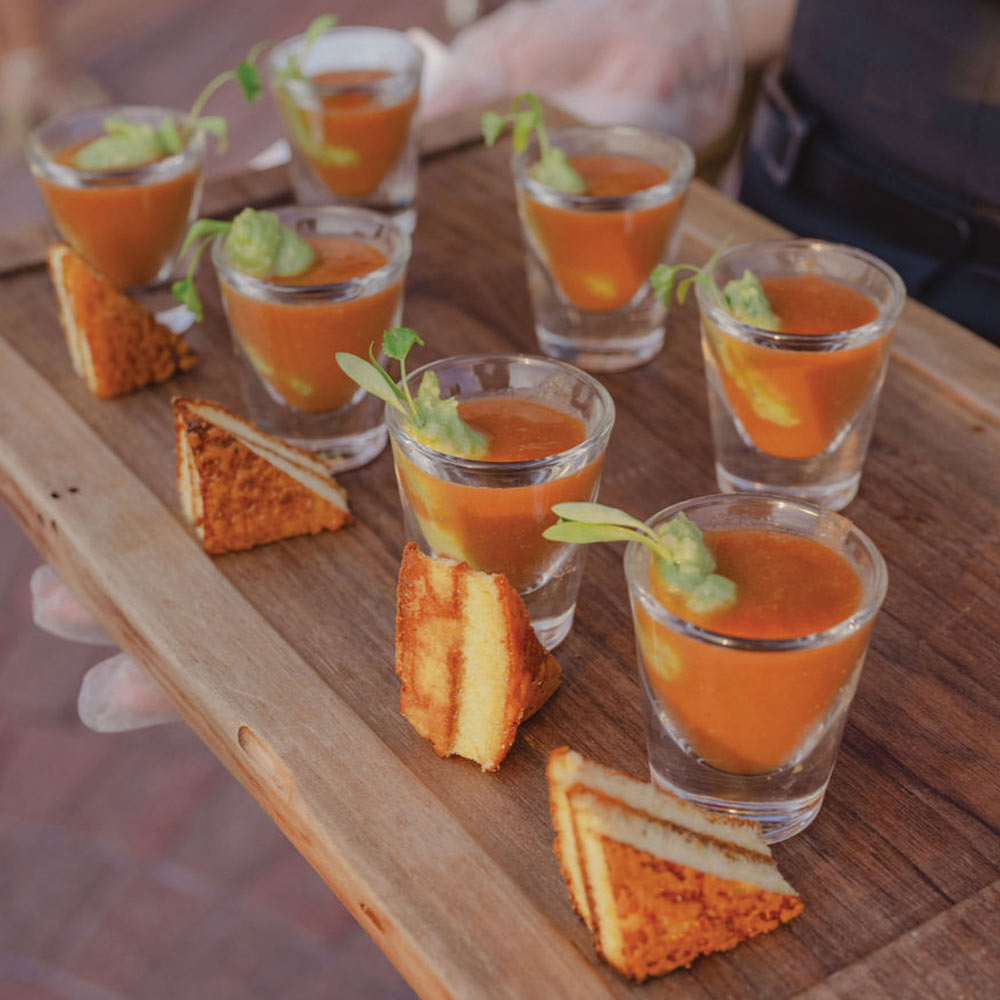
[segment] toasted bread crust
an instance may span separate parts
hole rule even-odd
[[[710,814],[618,771],[598,765],[563,746],[550,754],[547,770],[551,816],[556,833],[554,849],[575,910],[592,931],[596,954],[624,975],[638,981],[690,964],[701,955],[734,947],[741,941],[773,929],[800,914],[804,904],[781,877],[756,825]]]
[[[184,340],[158,322],[148,310],[111,285],[65,244],[56,244],[49,249],[48,263],[59,301],[61,322],[75,369],[86,381],[92,392],[103,400],[130,393],[149,384],[163,382],[179,371],[187,372],[197,364],[197,356]]]
[[[483,574],[462,563],[425,556],[413,542],[404,549],[397,590],[396,636],[396,671],[401,681],[400,709],[420,735],[430,740],[440,757],[455,753],[455,739],[458,728],[459,694],[467,677],[461,638],[465,624],[463,595],[470,576],[491,583],[503,618],[504,661],[508,668],[501,717],[487,757],[478,760],[484,770],[497,770],[513,743],[520,723],[540,708],[559,685],[560,667],[536,637],[522,600],[503,575]],[[432,570],[443,567],[448,570],[432,581]]]
[[[798,915],[804,907],[799,897],[778,895],[738,881],[722,879],[661,858],[606,837],[600,838],[609,879],[614,887],[616,915],[622,938],[622,961],[604,956],[618,971],[637,982],[690,965],[697,957],[734,948],[740,942],[774,929]]]
[[[235,435],[195,411],[209,409],[245,424],[235,413],[213,402],[174,398],[173,403],[177,449],[177,474],[185,514],[194,524],[206,552],[217,555],[299,535],[336,530],[351,519],[345,505],[340,507],[315,493],[298,480],[246,446]],[[284,451],[299,451],[282,442],[275,442]],[[302,461],[315,464],[315,459],[301,451]],[[333,488],[344,494],[330,479]]]

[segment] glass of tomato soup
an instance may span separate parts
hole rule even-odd
[[[534,141],[523,154],[513,153],[512,166],[526,255],[527,276],[539,347],[544,353],[594,371],[621,371],[641,365],[656,355],[663,346],[666,308],[652,293],[648,278],[655,267],[671,258],[679,234],[678,219],[694,167],[694,156],[687,144],[671,136],[627,126],[560,128],[551,132],[551,144],[563,150],[586,185],[586,193],[570,194],[537,181],[531,170],[539,155]]]
[[[761,329],[733,318],[708,286],[696,283],[718,484],[723,491],[741,490],[788,494],[839,511],[856,496],[887,366],[891,338],[905,299],[905,288],[897,272],[874,256],[850,247],[821,241],[800,239],[763,242],[730,248],[720,255],[712,276],[718,289],[750,271],[757,277],[779,322],[776,330]]]
[[[407,377],[414,394],[426,372],[437,374],[443,399],[457,397],[460,418],[487,437],[488,450],[482,460],[452,456],[422,444],[409,433],[405,418],[389,406],[386,413],[408,540],[417,542],[425,552],[466,562],[472,569],[505,575],[524,600],[538,637],[549,650],[563,640],[572,626],[583,561],[583,546],[553,542],[542,537],[542,532],[557,520],[550,507],[560,502],[593,500],[597,495],[602,464],[615,416],[613,400],[603,386],[584,372],[560,361],[521,355],[480,355],[454,357],[428,364]]]
[[[166,118],[183,122],[187,113],[158,107],[122,106],[79,111],[48,120],[32,132],[27,143],[27,160],[58,235],[118,288],[135,288],[167,280],[171,275],[177,251],[188,226],[199,210],[206,135],[195,130],[181,152],[132,167],[106,170],[84,169],[73,164],[75,153],[104,133],[104,121],[112,117],[156,127]]]
[[[422,64],[422,52],[402,33],[382,28],[334,27],[311,41],[303,34],[274,47],[269,56],[270,89],[287,130],[292,153],[292,177],[296,200],[305,204],[339,203],[365,206],[390,215],[409,233],[414,229],[418,158],[416,120]]]
[[[226,255],[224,237],[214,240],[212,252],[239,367],[248,417],[264,430],[318,454],[334,473],[367,464],[383,450],[387,439],[381,403],[358,387],[339,367],[334,356],[342,350],[367,359],[370,347],[380,345],[384,329],[400,324],[405,274],[411,248],[409,236],[383,215],[363,209],[327,206],[277,208],[276,215],[312,247],[317,257],[306,271],[292,277],[255,278],[235,268]]]
[[[630,542],[624,560],[635,629],[651,777],[655,782],[709,809],[762,823],[765,839],[774,842],[792,836],[810,824],[820,810],[867,649],[871,627],[887,591],[887,570],[873,542],[845,517],[797,500],[754,494],[726,494],[688,500],[660,512],[646,522],[652,529],[683,513],[697,524],[715,561],[715,572],[735,583],[736,602],[708,613],[694,614],[683,596],[667,584],[648,548]]]

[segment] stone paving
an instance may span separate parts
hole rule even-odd
[[[6,510],[0,504],[0,999],[15,1000],[353,1000],[413,998],[414,994],[337,899],[253,801],[184,724],[173,724],[131,733],[105,735],[89,732],[76,717],[75,702],[83,672],[113,651],[69,643],[40,632],[31,621],[28,579],[40,559]]]

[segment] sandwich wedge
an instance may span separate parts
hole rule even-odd
[[[337,530],[351,519],[345,491],[330,477],[322,463],[312,455],[266,433],[218,403],[175,397],[172,402],[175,424],[178,485],[184,517],[194,526],[206,552],[214,555],[243,549],[299,535]]]

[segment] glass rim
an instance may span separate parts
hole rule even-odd
[[[755,493],[749,494],[710,494],[679,502],[657,512],[645,521],[647,526],[653,527],[680,513],[713,505],[721,501],[729,503],[769,502],[773,505],[795,508],[799,513],[832,519],[846,526],[844,537],[853,537],[872,561],[874,575],[870,585],[863,584],[862,602],[851,615],[822,631],[781,639],[746,638],[714,631],[695,624],[674,614],[658,600],[648,582],[652,553],[637,541],[629,541],[623,557],[624,571],[630,592],[638,598],[647,612],[659,623],[686,637],[717,646],[752,652],[783,652],[830,645],[860,631],[875,618],[884,600],[888,585],[888,572],[884,558],[868,535],[849,519],[840,514],[803,501],[774,494]],[[774,526],[774,530],[782,530],[780,526]]]
[[[454,355],[427,363],[407,375],[408,384],[429,371],[438,371],[450,365],[468,365],[490,361],[495,361],[547,367],[571,376],[594,390],[601,403],[603,411],[597,427],[578,444],[569,449],[541,458],[509,462],[499,462],[461,457],[437,450],[420,442],[405,430],[405,417],[393,406],[385,404],[385,422],[391,437],[399,440],[421,457],[469,471],[488,471],[515,474],[547,469],[577,458],[593,448],[595,443],[609,436],[615,420],[615,405],[610,393],[597,379],[569,363],[546,357],[523,354],[508,354],[482,353],[469,355]],[[402,388],[402,380],[398,380],[397,387]]]
[[[126,184],[142,185],[157,182],[187,171],[201,162],[205,151],[206,140],[203,132],[195,129],[182,151],[139,166],[98,170],[90,170],[56,162],[46,146],[45,137],[47,132],[69,124],[72,120],[93,117],[106,118],[116,114],[131,115],[137,118],[151,113],[163,119],[169,115],[183,122],[188,112],[173,108],[151,105],[109,105],[95,108],[78,109],[53,116],[34,127],[29,134],[26,143],[26,156],[33,173],[42,174],[45,178],[65,187],[84,188],[111,180]]]
[[[212,260],[220,280],[224,280],[240,293],[257,299],[282,300],[290,303],[317,300],[344,302],[375,294],[385,289],[402,276],[412,253],[412,242],[409,235],[384,214],[356,206],[304,206],[293,205],[270,209],[286,224],[319,217],[333,218],[347,222],[357,220],[388,229],[398,240],[397,246],[384,265],[357,277],[343,281],[311,285],[287,284],[243,273],[231,264],[223,248],[226,233],[212,239]],[[318,235],[365,239],[338,233],[323,233]]]
[[[717,265],[738,254],[757,249],[770,250],[785,249],[839,254],[862,262],[880,273],[890,286],[888,302],[882,306],[877,305],[878,313],[874,319],[861,326],[826,334],[798,334],[767,330],[738,320],[721,307],[698,282],[693,283],[698,304],[704,315],[727,332],[762,347],[820,352],[837,348],[845,343],[858,344],[877,340],[895,326],[906,301],[906,287],[895,269],[871,253],[848,245],[816,238],[790,238],[756,241],[727,248],[719,254]],[[713,284],[718,287],[713,276]]]
[[[355,25],[339,25],[328,29],[316,38],[314,46],[321,44],[323,40],[335,36],[356,36],[364,35],[379,36],[408,50],[411,57],[411,63],[404,68],[387,70],[387,76],[365,83],[343,84],[320,84],[308,78],[291,80],[297,90],[307,91],[320,97],[333,97],[351,93],[378,94],[383,90],[391,88],[399,81],[414,81],[414,89],[419,85],[423,63],[423,52],[403,31],[382,27]],[[306,34],[302,33],[287,39],[274,46],[268,54],[267,63],[272,82],[278,77],[282,66],[290,53],[306,45]]]
[[[516,184],[522,186],[534,200],[559,207],[583,211],[621,211],[648,208],[668,203],[681,196],[690,184],[695,168],[695,158],[690,146],[682,140],[668,133],[630,125],[581,125],[550,129],[548,134],[554,146],[561,137],[609,135],[630,139],[649,139],[667,146],[679,157],[679,164],[671,170],[667,179],[657,184],[626,195],[598,195],[576,194],[559,191],[534,179],[530,173],[527,156],[537,148],[537,141],[533,137],[529,146],[523,153],[511,152],[511,166]],[[614,154],[642,159],[641,154]]]

